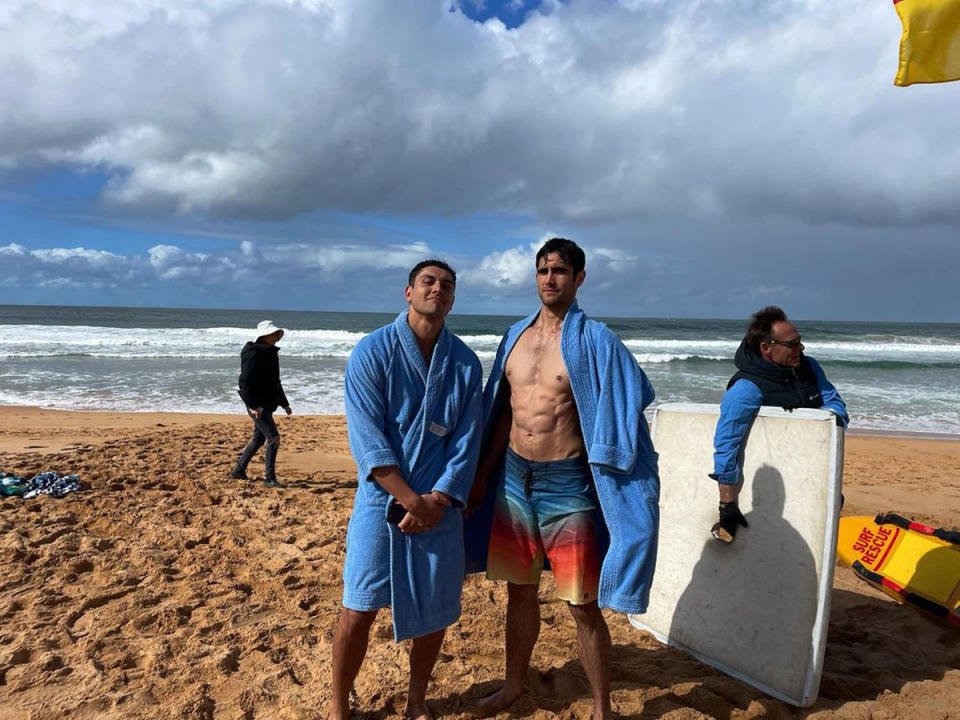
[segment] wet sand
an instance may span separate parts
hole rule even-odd
[[[67,718],[321,718],[328,697],[331,637],[340,601],[345,534],[356,481],[342,417],[278,417],[283,440],[278,462],[282,491],[226,477],[251,428],[244,416],[180,414],[75,413],[24,408],[0,408],[0,471],[79,473],[93,488],[61,499],[5,499],[0,512],[0,718],[12,720]],[[714,670],[632,628],[622,615],[607,613],[613,640],[613,703],[620,716],[642,718],[960,718],[960,635],[896,604],[838,566],[821,697],[811,710],[794,709]],[[960,441],[848,436],[844,469],[845,514],[870,515],[888,509],[931,525],[960,527]],[[449,629],[431,690],[434,713],[464,717],[469,702],[497,688],[502,670],[504,588],[475,576],[465,583],[462,620]],[[589,687],[577,659],[573,621],[546,581],[541,592],[542,629],[529,678],[530,692],[513,705],[509,715],[527,718],[589,718]],[[374,625],[368,657],[357,683],[357,709],[368,718],[394,717],[403,709],[406,682],[405,648],[394,644],[387,612]]]

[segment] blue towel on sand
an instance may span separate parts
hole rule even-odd
[[[458,620],[464,568],[462,513],[473,481],[479,449],[482,402],[482,368],[474,352],[444,327],[438,339],[428,368],[403,311],[395,322],[368,335],[357,344],[348,362],[345,378],[345,399],[350,447],[358,466],[358,488],[348,529],[347,558],[344,569],[344,606],[357,610],[368,610],[391,605],[396,640],[426,635]],[[385,521],[390,495],[369,475],[374,468],[397,465],[404,480],[419,494],[439,490],[452,497],[457,507],[449,508],[437,527],[422,534],[405,534]]]
[[[624,344],[604,324],[587,318],[574,302],[563,321],[560,349],[569,375],[593,477],[610,540],[600,575],[599,605],[626,613],[645,613],[656,560],[659,519],[659,481],[657,460],[643,411],[655,397],[652,386]],[[503,477],[503,464],[490,478],[483,507],[466,523],[466,547],[468,572],[484,571],[496,492]],[[507,397],[499,392],[506,361],[518,338],[537,318],[537,312],[511,327],[501,343],[484,392],[484,423],[488,430]]]

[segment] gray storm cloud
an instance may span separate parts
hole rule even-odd
[[[55,166],[103,171],[110,176],[102,201],[135,212],[247,219],[281,218],[315,210],[460,216],[492,210],[594,225],[660,217],[775,216],[864,227],[924,222],[956,222],[960,216],[960,151],[954,137],[960,98],[924,88],[893,89],[899,24],[888,2],[710,0],[661,2],[581,0],[552,4],[512,31],[495,20],[481,25],[450,9],[450,0],[399,4],[394,0],[132,0],[122,3],[7,0],[0,9],[0,169],[17,170]]]

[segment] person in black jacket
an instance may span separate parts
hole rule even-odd
[[[841,426],[846,428],[849,418],[845,403],[816,360],[804,354],[804,346],[798,329],[778,306],[768,306],[754,313],[734,360],[738,372],[730,379],[722,403],[714,439],[714,472],[708,475],[719,484],[719,520],[712,529],[713,538],[724,543],[733,543],[738,527],[749,526],[737,505],[742,482],[742,449],[753,420],[761,406],[773,406],[791,410],[799,408],[818,408],[832,412]]]
[[[241,369],[239,377],[239,393],[254,424],[254,432],[250,441],[238,458],[236,466],[230,473],[231,477],[238,479],[247,479],[246,468],[253,456],[260,447],[266,444],[264,456],[266,485],[270,487],[279,487],[276,477],[275,464],[280,438],[278,430],[272,416],[278,407],[282,407],[288,416],[292,413],[280,380],[279,363],[277,343],[285,332],[268,319],[258,323],[256,341],[247,342],[241,352]]]

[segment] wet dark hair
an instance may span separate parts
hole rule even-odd
[[[772,326],[777,322],[788,322],[787,314],[779,307],[770,305],[756,312],[752,315],[743,340],[747,346],[759,354],[760,350],[760,344],[771,339]]]
[[[536,254],[535,263],[538,268],[541,258],[553,253],[558,254],[563,261],[572,267],[574,277],[585,268],[585,255],[582,249],[574,242],[565,238],[554,237],[545,242]]]
[[[456,283],[456,272],[445,261],[437,259],[429,259],[417,263],[410,271],[408,279],[408,286],[413,286],[420,271],[427,267],[437,267],[449,273],[455,287]]]

